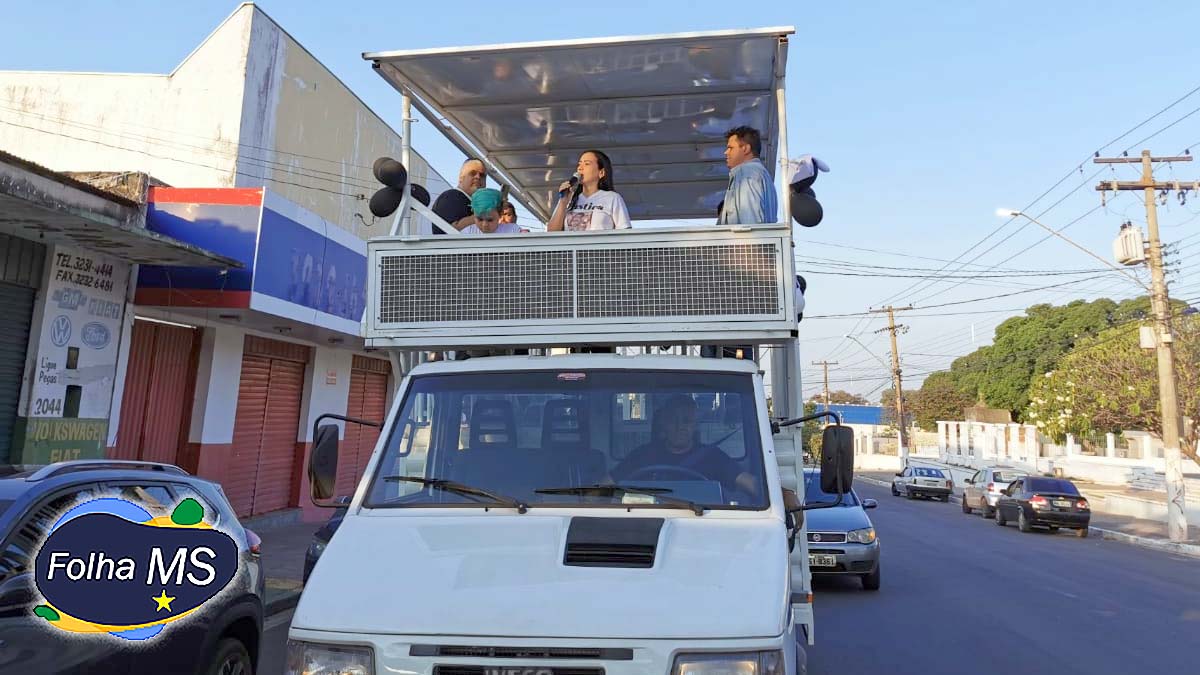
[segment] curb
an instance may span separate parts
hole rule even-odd
[[[274,615],[294,608],[298,603],[301,594],[301,590],[297,590],[287,591],[276,595],[264,605],[264,618],[268,618]]]
[[[1186,556],[1200,558],[1200,545],[1171,542],[1129,534],[1124,532],[1102,528],[1094,526],[1089,526],[1089,533],[1105,539]],[[892,487],[889,483],[875,479],[856,475],[855,480],[861,481],[882,487]],[[961,503],[961,498],[956,494],[951,494],[951,503]]]
[[[1090,533],[1098,535],[1104,539],[1116,541],[1138,546],[1191,557],[1200,558],[1200,545],[1173,542],[1143,537],[1122,532],[1093,526],[1089,526]]]

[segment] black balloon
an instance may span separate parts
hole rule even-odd
[[[369,205],[369,209],[374,216],[381,218],[388,216],[395,212],[399,206],[404,194],[402,190],[394,187],[387,187],[378,191],[370,198]]]
[[[819,224],[823,217],[823,210],[816,198],[815,192],[810,187],[797,188],[797,184],[793,184],[790,199],[790,209],[792,218],[800,225],[806,227],[813,227]]]
[[[373,169],[373,173],[376,179],[385,185],[392,188],[403,189],[407,182],[407,171],[403,164],[391,158],[385,157],[381,157],[374,162]]]
[[[431,196],[427,189],[422,185],[413,183],[410,187],[411,195],[425,206],[428,207],[431,202]]]

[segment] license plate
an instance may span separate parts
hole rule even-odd
[[[832,567],[836,566],[836,559],[834,555],[822,554],[810,554],[809,558],[810,566],[813,567]]]
[[[922,483],[926,485],[928,485],[935,486],[940,485],[940,481],[934,480],[923,480]]]
[[[1072,503],[1068,500],[1053,500],[1053,505],[1057,507],[1069,507]]]

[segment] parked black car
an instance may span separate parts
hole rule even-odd
[[[995,510],[996,524],[1003,526],[1015,519],[1021,532],[1029,532],[1035,527],[1047,527],[1052,533],[1061,528],[1074,529],[1079,537],[1087,537],[1090,520],[1090,505],[1070,480],[1058,478],[1028,476],[1012,482],[1000,495]]]
[[[306,551],[303,574],[303,581],[306,583],[318,559],[340,525],[347,510],[345,505],[336,509],[331,518],[314,533],[313,540]],[[344,497],[340,500],[347,505],[350,501],[348,497]]]
[[[259,558],[260,538],[242,527],[219,485],[188,474],[177,466],[147,462],[79,460],[38,467],[0,467],[0,641],[0,673],[145,673],[252,674],[257,667],[263,620],[264,578]],[[31,611],[37,595],[33,575],[33,550],[57,515],[77,499],[110,495],[126,497],[145,506],[153,516],[168,515],[175,504],[188,496],[202,503],[207,514],[216,514],[215,526],[230,533],[237,543],[242,563],[230,587],[193,616],[167,626],[161,635],[145,643],[131,644],[104,636],[88,639],[53,635]]]

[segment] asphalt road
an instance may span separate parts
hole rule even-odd
[[[883,583],[880,592],[863,591],[857,579],[818,579],[815,585],[816,645],[809,650],[810,673],[817,675],[927,675],[968,673],[972,675],[1186,673],[1200,670],[1200,560],[1158,552],[1096,538],[1080,539],[1067,532],[1021,534],[1013,524],[1003,529],[977,516],[963,516],[958,504],[890,497],[889,490],[859,481],[854,486],[861,497],[878,499],[880,507],[870,512],[882,544]],[[267,620],[260,675],[278,675],[284,671],[288,613]]]
[[[861,497],[878,499],[880,507],[870,512],[882,545],[882,590],[865,593],[856,578],[815,581],[816,645],[810,649],[810,672],[816,675],[885,673],[896,675],[1051,673],[1055,675],[1198,672],[1200,660],[1200,560],[1158,552],[1093,537],[1081,540],[1069,532],[1021,534],[1013,524],[1001,529],[993,521],[962,514],[959,504],[892,497],[887,489],[858,481],[854,487]]]

